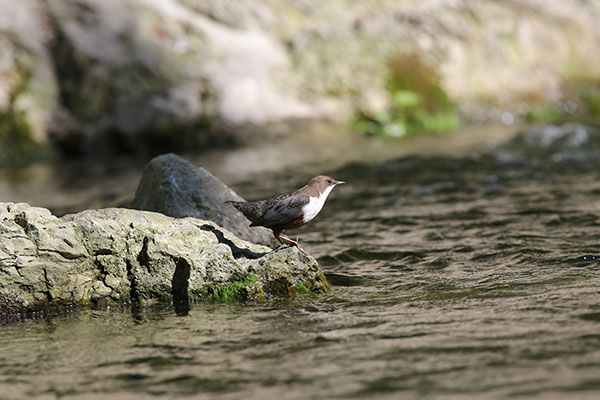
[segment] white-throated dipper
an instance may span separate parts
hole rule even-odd
[[[308,184],[297,190],[276,195],[263,200],[252,202],[246,202],[226,201],[244,214],[251,222],[250,226],[262,226],[272,229],[275,238],[282,244],[286,243],[296,246],[300,252],[307,255],[299,243],[282,235],[282,231],[301,227],[314,218],[321,210],[328,196],[334,187],[345,182],[326,176],[321,175],[312,178]]]

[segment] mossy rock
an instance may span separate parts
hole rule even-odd
[[[213,301],[227,303],[239,300],[243,300],[247,301],[256,298],[264,298],[264,293],[262,289],[262,285],[255,285],[258,281],[258,276],[254,274],[248,274],[243,280],[234,282],[222,287],[217,288],[213,291],[212,298]]]

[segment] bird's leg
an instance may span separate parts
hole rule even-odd
[[[308,256],[308,253],[301,247],[299,243],[282,235],[279,233],[280,234],[275,234],[275,236],[282,244],[285,243],[295,246],[301,253]]]

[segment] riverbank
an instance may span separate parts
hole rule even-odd
[[[0,85],[0,164],[23,164],[43,158],[151,153],[203,148],[233,141],[257,127],[303,119],[330,119],[347,123],[358,113],[376,120],[398,105],[411,108],[411,115],[422,123],[438,118],[454,127],[459,115],[466,121],[551,118],[587,112],[597,114],[600,106],[598,54],[600,50],[600,8],[596,2],[564,1],[559,4],[531,0],[512,2],[419,1],[355,3],[347,0],[331,4],[318,1],[246,2],[222,6],[219,1],[155,0],[133,0],[125,7],[117,0],[98,1],[86,0],[52,2],[26,1],[0,3],[0,49],[0,76],[6,77]],[[388,133],[399,134],[399,119]],[[421,128],[436,128],[439,124],[424,123]]]

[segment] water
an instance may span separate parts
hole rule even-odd
[[[358,398],[497,399],[597,399],[600,395],[600,162],[599,133],[586,127],[583,139],[578,126],[568,126],[560,132],[538,131],[475,156],[407,156],[382,162],[352,163],[327,172],[350,183],[335,189],[318,219],[298,232],[304,248],[317,257],[334,287],[324,296],[302,296],[290,301],[248,305],[193,304],[188,316],[178,316],[170,306],[139,310],[89,310],[2,326],[0,346],[0,399],[68,399],[133,398],[306,399]],[[242,180],[235,189],[251,198],[273,193],[274,189],[289,186],[293,170],[269,175],[256,186]]]

